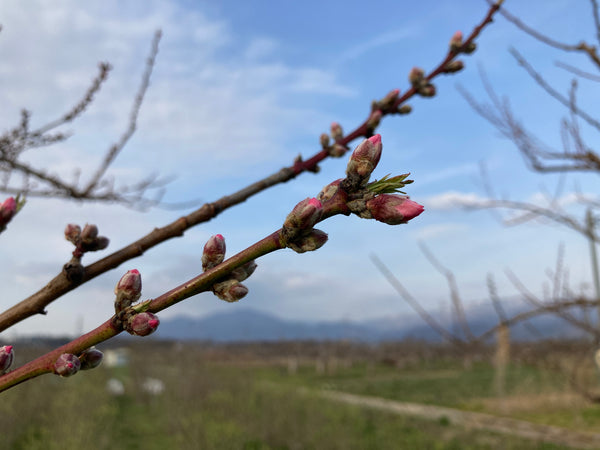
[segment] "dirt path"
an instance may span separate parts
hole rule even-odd
[[[337,401],[392,412],[398,414],[410,415],[435,420],[446,418],[452,424],[461,425],[468,428],[483,429],[520,436],[525,438],[581,448],[600,449],[600,434],[594,433],[579,432],[552,426],[544,425],[482,413],[464,411],[445,407],[394,401],[376,397],[363,396],[335,391],[322,391],[321,396]]]

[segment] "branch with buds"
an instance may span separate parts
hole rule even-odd
[[[460,54],[467,54],[474,49],[474,41],[499,9],[502,1],[492,4],[480,24],[463,40],[462,33],[457,33],[451,38],[447,53],[441,62],[428,74],[423,73],[421,80],[417,83],[411,80],[411,87],[401,94],[399,89],[392,90],[380,100],[373,101],[370,112],[366,120],[352,131],[345,134],[340,124],[335,122],[331,124],[330,134],[325,133],[320,137],[321,150],[306,160],[299,156],[292,166],[286,167],[238,191],[206,204],[189,214],[153,231],[134,242],[95,262],[82,268],[84,273],[71,275],[66,267],[40,290],[4,312],[0,314],[0,332],[31,316],[38,314],[45,314],[47,305],[82,284],[114,268],[135,257],[142,255],[145,251],[174,237],[182,236],[187,229],[210,220],[222,212],[275,185],[286,182],[305,172],[317,172],[319,168],[318,163],[330,157],[340,157],[348,152],[350,143],[356,139],[371,137],[383,118],[388,115],[409,113],[413,108],[405,103],[415,95],[432,94],[432,80],[441,74],[456,72],[448,68],[457,62],[456,57]]]
[[[381,136],[375,135],[363,141],[353,152],[348,163],[345,178],[336,180],[324,187],[317,196],[303,200],[296,205],[285,219],[281,228],[237,254],[225,260],[225,241],[222,235],[214,235],[205,245],[202,257],[203,273],[156,298],[137,303],[142,294],[142,282],[139,270],[130,270],[120,279],[115,288],[115,315],[94,330],[53,351],[13,371],[0,376],[0,392],[43,373],[53,373],[64,377],[73,375],[82,368],[91,368],[97,366],[102,358],[100,352],[92,347],[125,331],[133,335],[146,336],[154,332],[160,323],[156,313],[192,296],[211,290],[218,298],[230,302],[239,301],[249,290],[239,282],[249,277],[256,268],[255,260],[273,251],[289,248],[298,253],[316,250],[324,245],[328,238],[326,233],[313,227],[319,223],[333,216],[354,214],[362,218],[370,218],[393,225],[406,223],[423,212],[424,207],[397,192],[413,181],[405,179],[409,174],[370,182],[370,175],[379,162],[382,150]],[[7,346],[0,353],[0,362],[6,372],[13,358],[12,347]]]

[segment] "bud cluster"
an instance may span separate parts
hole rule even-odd
[[[84,253],[91,251],[97,251],[105,249],[109,243],[109,238],[102,236],[98,236],[98,229],[96,225],[92,224],[86,224],[82,231],[81,227],[75,224],[68,224],[65,228],[64,234],[66,239],[72,243],[76,247],[72,254],[75,258],[80,259]]]
[[[4,231],[7,225],[12,219],[16,213],[18,208],[17,201],[12,197],[8,197],[4,202],[0,203],[0,232]]]
[[[227,278],[219,282],[215,283],[212,287],[213,293],[222,300],[229,302],[236,302],[245,297],[248,292],[248,288],[240,282],[249,277],[255,270],[257,265],[253,260],[233,270]],[[220,233],[211,237],[207,242],[204,247],[202,258],[202,264],[204,272],[220,264],[224,261],[226,247],[224,238]]]
[[[405,223],[423,212],[423,207],[404,195],[395,195],[406,185],[412,183],[412,180],[407,180],[408,174],[391,177],[387,175],[377,181],[369,183],[369,178],[379,162],[382,152],[382,144],[380,135],[375,135],[359,144],[353,153],[347,167],[347,178],[343,180],[337,180],[324,188],[318,197],[325,202],[334,196],[340,187],[350,194],[346,201],[346,205],[351,212],[362,218],[373,219],[392,225]],[[423,74],[415,73],[416,78]]]
[[[418,94],[424,97],[432,97],[436,94],[436,89],[434,85],[429,82],[425,76],[424,69],[417,67],[413,67],[409,73],[409,81]]]

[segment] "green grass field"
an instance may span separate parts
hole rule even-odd
[[[0,395],[0,449],[7,449],[282,449],[556,449],[565,447],[531,442],[520,438],[483,431],[470,431],[442,420],[429,421],[337,403],[317,396],[320,389],[330,389],[400,400],[491,412],[502,404],[493,394],[493,370],[489,364],[480,362],[465,370],[458,361],[446,361],[437,365],[423,364],[401,370],[375,361],[360,360],[323,368],[309,358],[304,358],[291,370],[287,360],[248,355],[238,358],[221,351],[223,358],[194,347],[167,347],[137,346],[127,367],[110,368],[106,366],[65,379],[48,375],[21,385]],[[509,368],[506,401],[521,396],[538,399],[538,406],[530,409],[504,405],[504,414],[536,421],[589,430],[600,429],[600,408],[578,400],[566,406],[557,401],[554,409],[542,401],[545,396],[563,394],[566,381],[555,373],[525,366]],[[159,395],[151,395],[142,389],[143,382],[148,376],[165,382],[165,391]],[[117,397],[107,394],[105,387],[111,377],[124,382],[125,394]]]

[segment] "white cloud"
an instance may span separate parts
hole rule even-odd
[[[455,191],[448,191],[425,199],[421,202],[425,205],[426,209],[437,210],[455,210],[462,207],[474,205],[485,201],[486,199],[474,193],[463,193]]]
[[[392,44],[412,38],[416,35],[416,27],[405,26],[401,29],[397,29],[376,35],[367,40],[363,40],[361,43],[347,49],[338,56],[334,62],[336,64],[342,64],[358,58],[378,47]]]
[[[435,238],[442,236],[445,237],[458,234],[463,232],[469,228],[467,225],[459,223],[445,223],[439,224],[425,226],[419,229],[416,233],[417,239],[426,239],[424,240]]]

